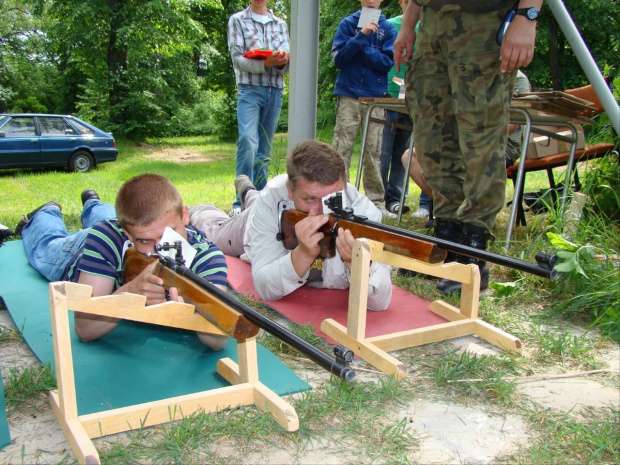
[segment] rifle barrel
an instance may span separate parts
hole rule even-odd
[[[178,264],[172,259],[160,256],[160,262],[180,275],[192,281],[206,289],[217,298],[242,314],[248,320],[299,351],[307,356],[316,363],[335,375],[346,381],[352,381],[355,377],[355,371],[347,365],[325,353],[285,328],[244,304],[206,280],[202,278],[184,266]]]
[[[508,267],[549,279],[553,280],[557,278],[557,271],[551,267],[557,259],[556,255],[537,254],[537,261],[540,257],[542,263],[546,262],[551,266],[536,264],[522,260],[463,245],[435,237],[413,232],[408,230],[371,221],[363,217],[356,217],[353,219],[344,216],[341,220],[341,226],[347,229],[343,222],[356,222],[365,223],[379,229],[415,239],[433,243],[446,250],[450,251],[476,259],[485,261]]]

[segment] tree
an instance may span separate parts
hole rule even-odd
[[[0,4],[0,111],[44,111],[55,106],[56,99],[53,91],[57,76],[57,70],[48,52],[48,42],[42,30],[42,18],[45,8],[45,2],[41,0],[6,0]]]
[[[162,0],[141,1],[137,0],[54,0],[50,12],[54,20],[50,33],[56,45],[60,62],[70,76],[82,76],[72,82],[77,82],[75,108],[106,125],[115,132],[136,138],[165,134],[170,117],[179,105],[193,104],[197,95],[197,85],[193,54],[204,35],[202,28],[191,16],[192,8],[198,5],[212,6],[218,3],[214,0],[180,0],[173,2]],[[70,89],[71,83],[67,82],[64,89]]]
[[[525,70],[534,87],[551,88],[558,90],[586,85],[587,79],[572,50],[567,39],[560,29],[547,4],[543,4],[538,26],[535,57],[531,65]],[[609,65],[614,68],[617,73],[620,68],[620,3],[616,0],[592,0],[585,2],[578,0],[566,0],[564,3],[588,47],[601,70],[605,70],[605,65]]]

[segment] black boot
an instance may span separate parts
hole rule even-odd
[[[458,221],[442,219],[443,218],[435,218],[434,235],[436,238],[460,244],[462,240],[463,230],[463,224]],[[455,261],[460,257],[456,253],[449,251],[444,262],[446,263]]]
[[[463,224],[461,222],[439,218],[434,218],[434,237],[444,240],[457,243],[461,242]],[[399,267],[398,274],[402,276],[411,277],[417,276],[419,273]],[[448,252],[445,263],[457,260],[458,255],[452,252]],[[433,280],[434,276],[427,276]]]
[[[467,246],[481,250],[486,250],[488,241],[492,235],[485,229],[468,224],[464,224],[461,244]],[[465,264],[475,264],[479,267],[480,273],[480,291],[487,289],[489,282],[489,270],[486,262],[458,254],[457,262]],[[446,279],[442,279],[437,285],[437,289],[444,294],[456,293],[460,294],[462,285],[461,283]]]

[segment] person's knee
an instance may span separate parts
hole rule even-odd
[[[403,154],[401,158],[401,162],[403,166],[404,167],[406,168],[408,163],[409,155],[409,149],[406,149]]]
[[[197,336],[202,343],[209,348],[214,351],[218,351],[222,350],[228,341],[228,336],[209,333],[197,332]]]

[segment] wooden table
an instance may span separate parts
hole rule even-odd
[[[544,91],[523,93],[514,95],[511,102],[511,109],[510,122],[524,125],[523,139],[512,204],[504,247],[508,250],[518,211],[522,206],[525,170],[525,162],[531,133],[540,134],[566,142],[570,144],[569,155],[567,163],[566,180],[561,201],[561,215],[565,211],[566,201],[570,186],[570,182],[575,162],[575,156],[577,141],[577,131],[574,124],[592,124],[593,120],[585,116],[596,110],[591,103],[560,91]],[[570,136],[561,135],[541,128],[541,127],[567,127],[571,132]]]

